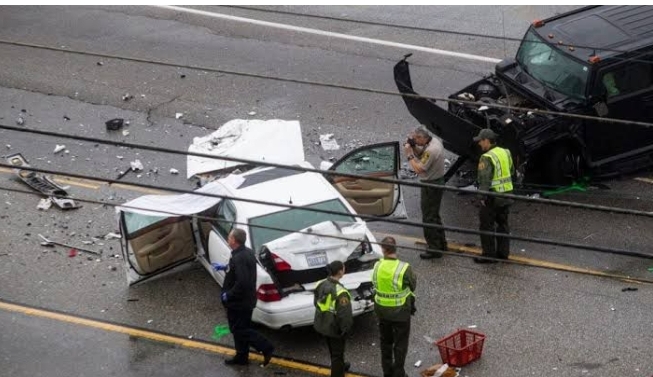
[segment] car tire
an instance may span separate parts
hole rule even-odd
[[[547,184],[558,186],[565,186],[579,181],[583,176],[585,172],[585,163],[583,158],[578,149],[566,143],[557,143],[547,148],[547,153],[543,153],[544,161],[544,177]]]

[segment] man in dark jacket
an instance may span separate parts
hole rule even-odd
[[[353,318],[350,292],[338,282],[345,272],[345,265],[340,261],[335,261],[327,265],[328,276],[327,279],[320,281],[316,287],[314,293],[314,303],[316,308],[314,322],[314,327],[317,332],[323,335],[326,339],[331,359],[331,377],[344,377],[345,372],[349,370],[350,363],[346,362],[344,358],[346,336],[349,334],[353,325]]]
[[[245,231],[241,229],[233,229],[230,233],[227,241],[232,250],[232,252],[224,282],[221,296],[222,302],[226,308],[229,326],[234,338],[236,354],[233,358],[225,360],[226,365],[244,365],[248,364],[250,344],[258,351],[263,353],[264,359],[262,366],[268,366],[274,350],[274,346],[260,334],[251,328],[251,317],[257,302],[256,290],[257,262],[252,250],[244,246],[247,236]]]

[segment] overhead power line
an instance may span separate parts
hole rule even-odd
[[[424,227],[438,229],[467,234],[498,236],[515,240],[558,246],[589,250],[612,254],[637,257],[648,259],[653,259],[653,254],[649,254],[622,249],[617,249],[599,246],[594,246],[576,243],[564,242],[546,239],[512,235],[501,233],[475,230],[459,227],[446,226],[442,225],[404,220],[398,220],[369,215],[359,214],[355,214],[356,217],[369,221],[379,221],[396,224],[424,228]],[[210,197],[226,200],[239,201],[255,204],[291,209],[309,210],[307,211],[343,216],[352,216],[353,214],[346,212],[312,208],[312,209],[290,204],[260,200],[243,198],[225,195],[220,195],[196,191],[138,183],[129,183],[133,186],[158,190],[162,190],[179,193]],[[117,180],[73,173],[28,167],[20,167],[21,170],[30,171],[48,174],[53,174],[114,184],[123,182]],[[11,168],[16,169],[16,167],[5,163],[0,163],[0,167]]]
[[[0,44],[48,50],[65,53],[106,58],[179,68],[183,68],[246,77],[309,85],[378,94],[446,102],[451,102],[475,106],[479,106],[531,113],[603,122],[648,127],[653,127],[653,123],[602,117],[545,110],[532,108],[528,108],[466,100],[437,97],[406,93],[394,92],[383,90],[328,83],[309,80],[293,79],[267,75],[220,69],[196,65],[188,65],[172,63],[149,59],[131,57],[80,50],[75,50],[14,41],[0,40]]]
[[[259,161],[227,156],[218,156],[202,153],[178,150],[154,146],[116,141],[75,135],[65,134],[48,131],[17,127],[0,124],[0,129],[77,140],[152,151],[158,152],[236,162],[250,165],[272,167],[304,172],[311,172],[325,175],[367,180],[384,183],[389,183],[414,187],[431,187],[459,193],[470,194],[469,190],[439,184],[409,181],[390,178],[381,178],[343,172],[331,171],[263,161]],[[587,204],[550,199],[526,197],[517,195],[478,190],[473,193],[528,202],[575,208],[647,217],[653,217],[653,212],[605,206]]]
[[[289,15],[293,16],[327,20],[344,22],[375,26],[426,32],[486,39],[490,39],[507,42],[522,42],[524,38],[519,38],[476,33],[452,30],[423,27],[399,24],[395,24],[373,21],[341,17],[319,15],[275,9],[262,8],[251,6],[225,5],[220,5],[221,7],[261,12],[266,13]],[[572,44],[558,41],[554,45],[562,47],[572,47],[576,49],[583,49],[592,50],[596,53],[604,52],[623,53],[628,53],[632,51],[611,48]],[[652,64],[650,60],[642,60],[634,58],[610,57],[610,59],[631,61]],[[532,43],[551,45],[554,44],[541,41],[528,41]]]
[[[342,236],[323,234],[299,230],[300,231],[282,228],[232,221],[215,217],[205,216],[195,214],[190,216],[169,211],[161,210],[156,212],[166,215],[184,217],[195,218],[200,220],[217,221],[248,227],[264,229],[303,234],[355,242],[364,242],[360,240]],[[421,252],[425,251],[434,252],[439,252],[445,255],[466,258],[480,258],[509,264],[553,270],[569,272],[569,269],[547,265],[537,265],[517,260],[492,258],[483,256],[471,255],[463,253],[438,250],[425,247],[401,246],[402,249]],[[606,273],[598,273],[587,270],[574,269],[572,272],[599,277],[653,284],[653,280],[628,276]],[[152,210],[136,206],[128,206],[89,199],[69,196],[67,198],[86,203],[127,208],[137,210],[147,210],[152,212]],[[0,186],[0,191],[5,191],[42,197],[42,194],[30,191],[16,189]],[[369,243],[381,246],[395,246],[394,244],[390,244],[377,241],[373,242],[369,240]]]

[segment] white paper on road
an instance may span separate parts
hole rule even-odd
[[[188,194],[181,194],[179,195],[145,195],[130,201],[120,206],[116,207],[116,213],[125,212],[151,216],[166,217],[174,217],[197,214],[216,205],[221,199],[216,197]],[[224,186],[226,184],[232,187],[239,187],[245,179],[241,176],[235,175],[230,175],[218,181],[215,181],[207,184],[194,192],[206,193],[216,195],[230,195]]]
[[[193,143],[189,148],[189,152],[199,153],[283,164],[296,164],[305,161],[300,123],[296,121],[276,120],[253,120],[235,119],[226,123],[216,131],[207,136],[194,138]],[[218,171],[245,164],[237,162],[202,157],[188,156],[187,161],[187,179],[198,174]]]

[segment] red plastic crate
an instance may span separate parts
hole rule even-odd
[[[475,361],[481,357],[485,336],[484,334],[464,329],[458,329],[457,331],[435,342],[438,348],[443,362],[454,367],[461,367]]]

